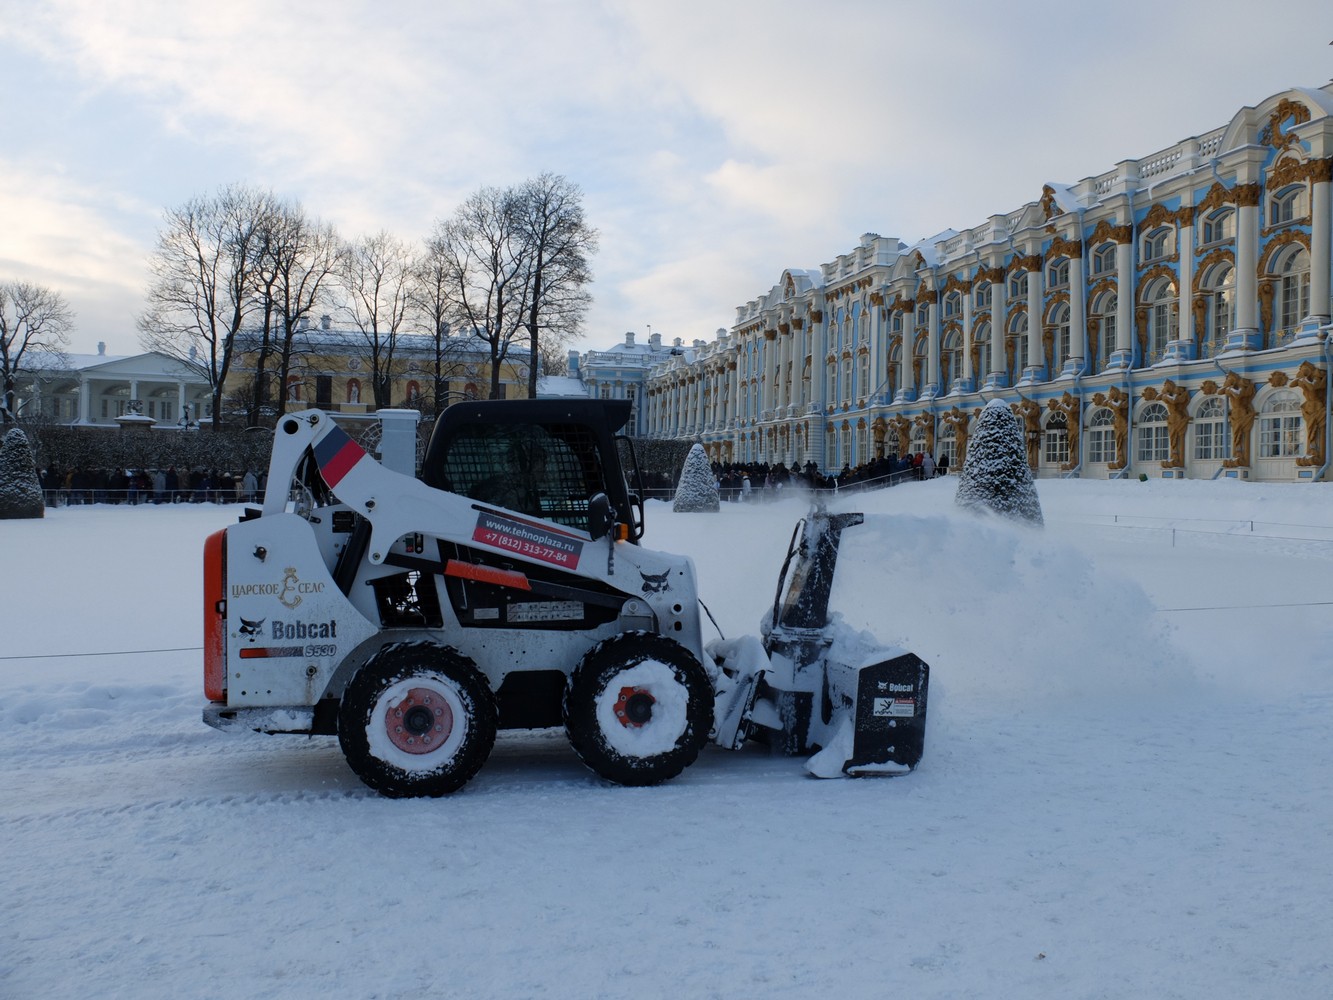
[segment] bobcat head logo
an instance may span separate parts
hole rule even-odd
[[[661,593],[671,590],[668,580],[670,571],[654,575],[646,574],[640,571],[643,582],[642,593]]]
[[[241,625],[238,631],[240,635],[253,637],[261,634],[266,619],[261,619],[257,621],[248,620],[240,617]]]

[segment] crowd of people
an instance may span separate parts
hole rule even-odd
[[[887,487],[909,479],[919,480],[948,474],[948,455],[942,455],[938,463],[928,454],[918,453],[911,456],[887,456],[853,467],[846,465],[836,473],[823,473],[812,460],[801,466],[794,463],[789,468],[780,463],[712,463],[722,501],[741,502],[757,498],[764,499],[780,496],[783,490],[795,487],[818,491],[834,491]]]
[[[90,469],[78,468],[62,471],[49,467],[38,472],[47,507],[100,503],[114,504],[213,503],[256,503],[262,496],[264,475],[248,470],[236,473],[200,469],[179,471],[173,466],[164,470]]]

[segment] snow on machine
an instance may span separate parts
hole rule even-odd
[[[794,531],[772,613],[756,636],[704,643],[692,560],[642,547],[644,503],[627,485],[621,445],[637,482],[632,446],[617,434],[631,414],[627,400],[523,400],[456,403],[439,416],[417,479],[414,446],[398,472],[377,461],[318,409],[284,415],[277,424],[264,502],[205,543],[204,721],[218,728],[337,736],[350,767],[369,786],[388,796],[436,796],[457,790],[482,768],[499,730],[563,726],[578,757],[599,776],[622,785],[650,785],[674,777],[693,762],[708,739],[731,750],[754,738],[788,754],[816,753],[806,766],[818,776],[907,772],[922,756],[929,668],[917,657],[830,622],[828,605],[840,538],[863,517],[814,509]]]

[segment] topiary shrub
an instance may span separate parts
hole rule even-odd
[[[992,400],[982,410],[973,424],[961,477],[956,492],[955,501],[961,508],[991,512],[1037,525],[1044,524],[1043,514],[1027,460],[1022,431],[1012,410],[1000,400]]]
[[[5,435],[0,445],[0,519],[24,519],[44,517],[45,509],[41,484],[37,473],[35,460],[26,435],[20,428],[12,428]]]
[[[706,454],[701,444],[696,443],[691,448],[685,459],[673,502],[673,510],[679,512],[717,512],[720,508],[719,494],[716,481]]]

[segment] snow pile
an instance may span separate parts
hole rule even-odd
[[[691,448],[683,465],[672,507],[674,512],[718,512],[720,505],[718,486],[706,454],[701,444],[696,443]]]

